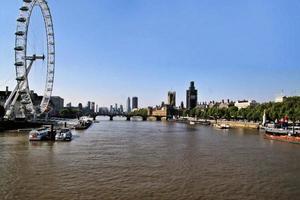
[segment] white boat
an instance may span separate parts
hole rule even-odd
[[[63,129],[58,130],[55,137],[55,141],[71,141],[72,139],[72,134],[71,130],[67,128],[63,128]]]
[[[86,116],[82,116],[82,118],[81,116],[79,120],[84,121],[93,121],[93,118]]]
[[[292,134],[293,132],[292,130],[281,128],[265,128],[266,133],[273,134],[281,135],[285,135]]]
[[[190,121],[189,124],[191,125],[195,125],[195,122],[194,121]]]
[[[29,140],[32,141],[39,141],[46,140],[48,137],[49,133],[49,129],[47,128],[41,128],[39,129],[35,129],[29,132]]]
[[[230,129],[230,126],[227,124],[216,124],[215,126],[220,129]]]

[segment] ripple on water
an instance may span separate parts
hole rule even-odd
[[[0,199],[129,199],[185,199],[297,199],[300,194],[299,186],[300,182],[299,160],[300,156],[299,145],[264,140],[256,130],[246,130],[234,129],[226,132],[208,127],[190,126],[184,124],[151,122],[102,121],[98,124],[94,124],[89,130],[78,132],[74,131],[74,140],[69,143],[28,143],[26,135],[7,135],[0,137]]]

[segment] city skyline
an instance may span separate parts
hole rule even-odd
[[[199,102],[213,100],[229,99],[238,100],[247,99],[260,101],[272,101],[283,89],[285,96],[299,95],[299,89],[300,81],[298,75],[300,62],[298,54],[299,50],[299,16],[298,10],[300,6],[297,1],[291,1],[287,4],[280,1],[259,1],[243,2],[233,1],[214,3],[193,1],[183,4],[179,1],[153,2],[140,2],[136,1],[126,2],[118,1],[114,2],[104,1],[84,5],[79,1],[72,1],[72,7],[66,2],[49,1],[54,19],[54,28],[56,32],[57,50],[57,63],[53,95],[62,97],[76,106],[79,102],[84,103],[91,99],[101,106],[108,106],[116,101],[126,106],[127,96],[138,96],[140,107],[159,104],[167,99],[167,91],[176,91],[177,106],[180,101],[185,101],[185,92],[191,80],[195,81]],[[4,2],[0,10],[0,45],[0,90],[4,90],[7,84],[11,90],[15,85],[14,52],[14,36],[17,13],[22,1],[13,0]],[[39,24],[42,20],[38,14],[34,14],[32,24],[35,31],[31,38],[38,40],[43,33],[43,27]],[[39,68],[40,64],[35,64],[30,84],[31,88],[38,91],[40,81],[38,75],[43,71]],[[82,16],[74,23],[74,12],[83,12]],[[35,44],[31,49],[42,50],[41,44]]]

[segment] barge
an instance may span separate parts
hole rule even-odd
[[[267,139],[281,141],[295,143],[300,144],[300,131],[296,130],[298,131],[287,129],[269,128],[265,128],[265,132],[264,137]]]
[[[76,125],[75,126],[75,130],[83,130],[87,129],[92,125],[92,121],[90,120],[80,120],[78,124]]]

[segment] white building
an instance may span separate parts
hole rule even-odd
[[[282,103],[286,98],[286,96],[284,96],[280,95],[282,96],[277,96],[275,99],[275,103]]]
[[[246,108],[250,106],[256,105],[257,103],[257,102],[253,100],[251,101],[247,100],[244,100],[240,101],[236,101],[234,105],[239,109]]]

